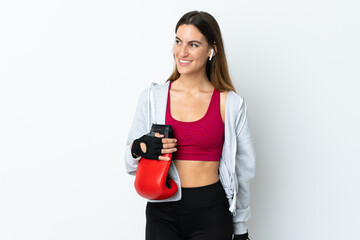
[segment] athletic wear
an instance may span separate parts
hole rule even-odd
[[[185,122],[174,119],[171,114],[170,107],[170,95],[171,83],[170,81],[168,92],[166,115],[165,120],[165,124],[172,125],[174,136],[177,140],[177,150],[173,155],[173,160],[189,160],[212,161],[220,161],[224,140],[224,125],[221,117],[220,108],[220,92],[214,89],[211,100],[205,115],[201,119],[190,122]]]
[[[161,150],[163,146],[161,138],[150,136],[146,134],[138,139],[134,140],[131,151],[133,156],[137,155],[138,156],[149,159],[153,159],[158,160],[158,158],[161,154]],[[143,152],[141,148],[140,143],[144,143],[146,146],[146,152]]]
[[[247,233],[246,222],[250,217],[250,207],[249,203],[250,195],[250,184],[255,174],[255,151],[253,145],[246,104],[243,97],[230,90],[226,99],[225,115],[225,124],[224,143],[219,168],[219,173],[220,179],[230,205],[229,210],[234,214],[233,218],[234,234],[240,234]],[[152,83],[150,88],[145,89],[139,97],[132,125],[126,142],[125,163],[126,170],[130,175],[135,175],[140,157],[136,158],[132,157],[130,146],[134,139],[136,139],[149,132],[151,127],[152,123],[165,124],[165,120],[169,82],[161,84]],[[180,178],[174,163],[171,163],[168,176],[175,181],[178,186],[181,186]],[[181,187],[174,195],[167,199],[157,201],[153,200],[150,202],[167,202],[180,200],[182,194]]]
[[[225,193],[220,181],[207,186],[192,188],[182,188],[182,200],[174,202],[159,202],[161,203],[148,202],[146,209],[146,240],[231,240],[233,231],[232,222],[232,214],[227,210],[229,206]]]

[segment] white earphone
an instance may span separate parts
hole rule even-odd
[[[209,58],[209,60],[210,62],[213,56],[214,50],[214,49],[212,47],[211,52],[211,54]]]

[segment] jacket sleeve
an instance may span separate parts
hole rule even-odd
[[[242,234],[247,232],[246,221],[250,219],[251,216],[249,200],[250,202],[250,184],[255,175],[255,158],[256,156],[253,144],[246,104],[245,100],[242,98],[242,103],[237,116],[236,125],[236,154],[235,171],[237,182],[236,212],[233,217],[234,229],[234,234]]]
[[[148,95],[149,89],[145,89],[141,94],[138,100],[137,106],[133,120],[127,139],[126,143],[125,160],[125,166],[126,172],[132,175],[136,175],[137,166],[140,158],[134,158],[131,153],[131,145],[134,140],[139,138],[144,135],[148,132],[148,113],[149,105],[148,107],[149,100]]]

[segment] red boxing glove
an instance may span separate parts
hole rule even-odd
[[[175,194],[178,189],[177,184],[172,179],[168,179],[167,177],[171,162],[171,160],[167,161],[142,158],[139,161],[134,185],[136,190],[139,195],[150,200],[160,200],[168,198]],[[171,125],[167,125],[153,124],[151,130],[150,135],[154,136],[156,132],[163,134],[167,138],[172,138],[173,136]],[[161,155],[167,157],[172,158],[172,153]]]

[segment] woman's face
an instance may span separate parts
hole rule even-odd
[[[178,72],[183,75],[197,73],[202,71],[205,72],[206,70],[206,64],[211,53],[211,48],[208,44],[203,34],[193,25],[182,24],[177,29],[175,41],[173,49],[174,59],[176,62]]]

